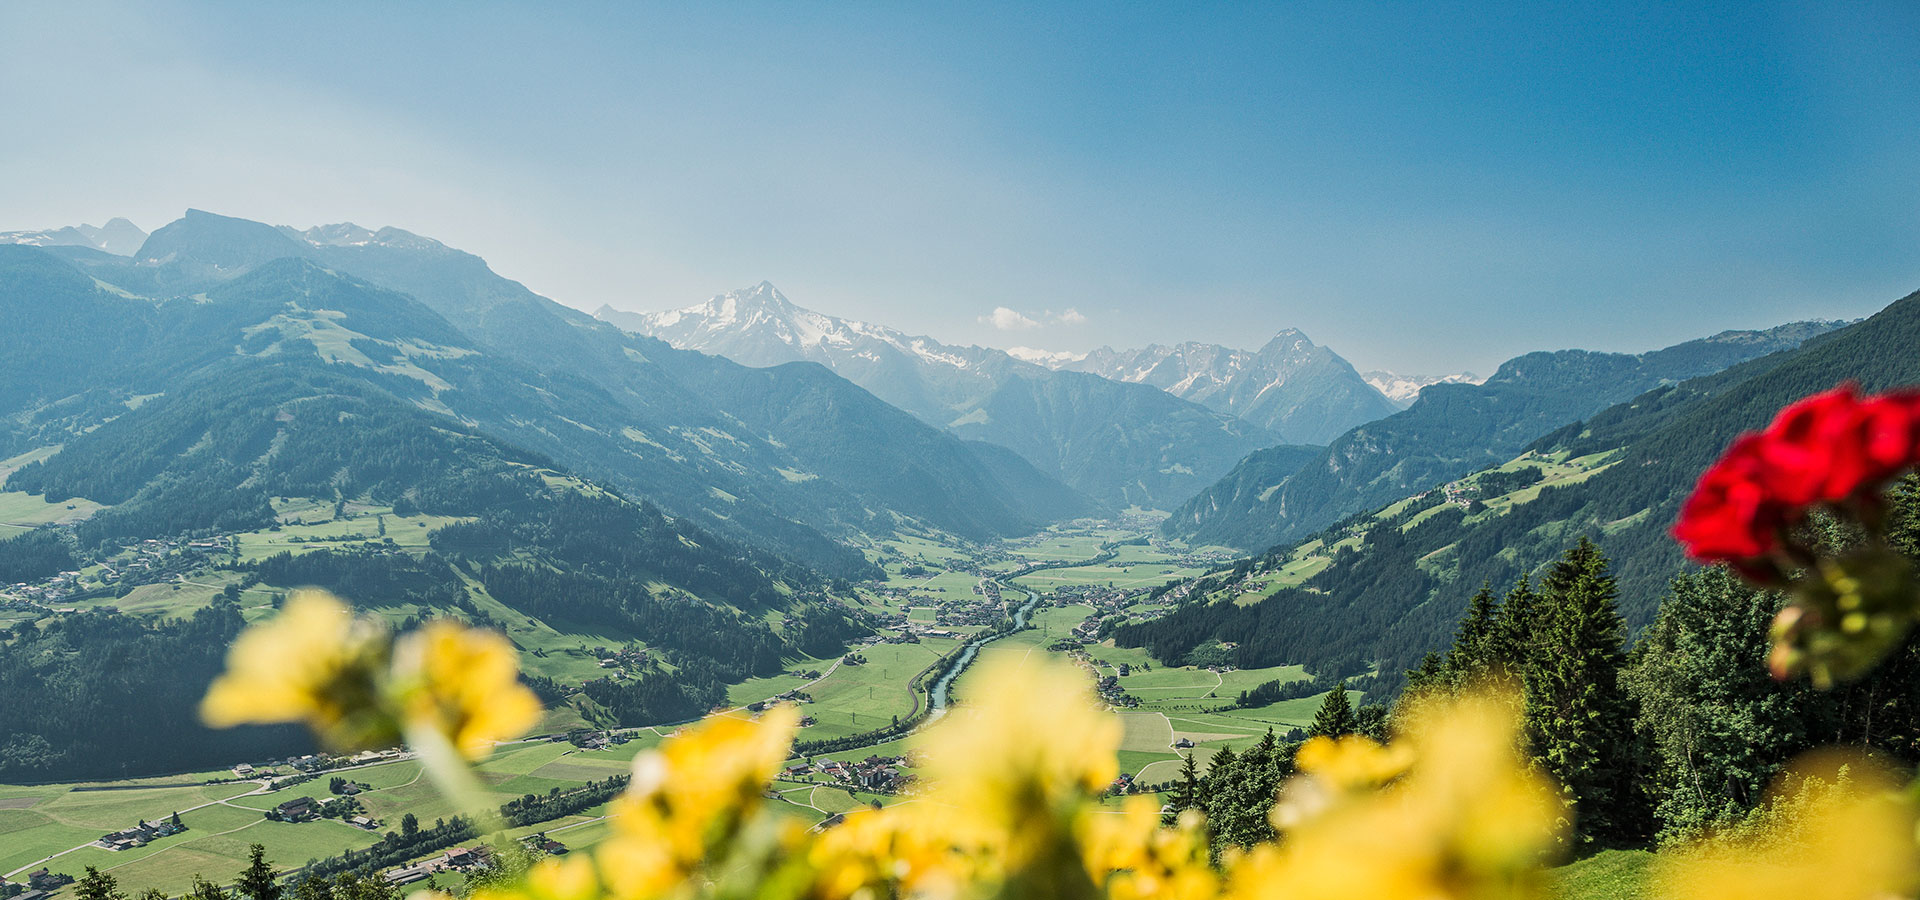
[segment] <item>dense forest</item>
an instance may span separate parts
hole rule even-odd
[[[250,727],[218,731],[202,726],[195,711],[210,682],[223,667],[226,647],[245,625],[237,606],[220,601],[188,618],[151,622],[108,611],[77,613],[19,625],[0,633],[0,722],[7,723],[0,744],[0,781],[105,779],[224,766],[240,760],[266,758],[312,751],[307,731],[292,727]]]

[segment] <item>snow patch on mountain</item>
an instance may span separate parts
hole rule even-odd
[[[81,246],[121,256],[132,256],[146,239],[147,234],[125,218],[115,217],[102,226],[86,224],[41,230],[0,232],[0,244],[17,244],[35,246]]]
[[[1486,377],[1464,372],[1438,376],[1412,375],[1401,375],[1381,370],[1365,372],[1363,378],[1384,395],[1403,407],[1411,404],[1418,396],[1420,391],[1428,385],[1445,383],[1480,384],[1486,381]]]

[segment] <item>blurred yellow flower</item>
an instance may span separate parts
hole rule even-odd
[[[1899,784],[1883,768],[1858,757],[1818,756],[1800,763],[1779,782],[1751,833],[1711,836],[1688,848],[1664,851],[1654,877],[1655,896],[1670,898],[1714,897],[1729,900],[1870,900],[1912,896],[1920,884],[1920,848],[1914,844],[1916,813],[1914,798],[1901,794]],[[1798,790],[1787,796],[1778,785],[1798,785]]]
[[[917,741],[940,801],[962,806],[981,824],[996,829],[1014,828],[1036,814],[1057,812],[1060,803],[1101,795],[1116,777],[1120,721],[1098,706],[1084,673],[1074,667],[1049,663],[1032,665],[1002,659],[983,663],[979,674],[968,679],[969,702]]]
[[[445,736],[470,759],[483,758],[490,750],[493,742],[519,736],[538,721],[543,706],[530,689],[519,681],[515,651],[503,635],[442,620],[433,622],[401,638],[394,649],[392,678],[401,712],[409,728],[428,727]]]
[[[1283,833],[1280,844],[1256,847],[1230,867],[1230,896],[1252,898],[1525,898],[1541,894],[1540,868],[1555,841],[1563,810],[1550,784],[1532,772],[1518,753],[1517,726],[1510,702],[1479,695],[1452,702],[1426,701],[1411,712],[1402,746],[1384,747],[1357,738],[1302,747],[1301,773],[1286,786],[1273,820]]]
[[[701,870],[703,862],[736,837],[745,823],[763,814],[763,792],[790,751],[799,715],[790,705],[772,708],[756,720],[717,715],[685,730],[656,749],[636,757],[629,791],[612,805],[613,833],[599,854],[603,881],[620,897],[658,896],[667,888]]]
[[[400,729],[382,701],[381,684],[388,645],[385,631],[375,623],[354,616],[344,604],[324,591],[295,591],[276,618],[245,630],[228,651],[227,670],[213,683],[201,706],[202,719],[215,728],[242,724],[305,721],[328,746],[341,750],[396,744]]]

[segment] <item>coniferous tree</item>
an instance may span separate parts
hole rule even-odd
[[[1592,542],[1583,537],[1554,567],[1542,586],[1536,617],[1539,641],[1534,663],[1524,670],[1527,727],[1536,759],[1573,805],[1579,841],[1633,837],[1636,827],[1636,752],[1633,729],[1634,707],[1621,682],[1625,625],[1615,606],[1616,588],[1605,557]]]
[[[1199,809],[1204,813],[1205,805],[1205,789],[1198,771],[1194,752],[1188,752],[1184,758],[1180,780],[1175,782],[1168,801],[1168,810],[1163,816],[1163,824],[1170,826],[1176,823],[1180,813],[1188,809]]]
[[[1482,587],[1470,600],[1457,632],[1453,646],[1445,659],[1445,668],[1450,679],[1456,683],[1470,681],[1487,673],[1496,663],[1495,654],[1499,648],[1498,634],[1500,610],[1489,584],[1483,583]]]
[[[1347,692],[1347,682],[1342,678],[1328,694],[1308,730],[1309,737],[1337,737],[1355,733],[1358,729],[1358,723]]]
[[[1779,597],[1746,586],[1722,567],[1694,571],[1675,579],[1657,617],[1636,646],[1622,678],[1638,707],[1636,725],[1649,744],[1651,771],[1646,773],[1664,838],[1676,838],[1744,818],[1789,759],[1811,742],[1805,712],[1813,693],[1805,682],[1778,682],[1768,675],[1769,627],[1782,602]]]
[[[276,881],[273,867],[265,858],[263,844],[251,844],[249,864],[238,879],[237,892],[245,900],[280,900],[283,891]]]
[[[1495,673],[1520,678],[1533,659],[1537,642],[1539,596],[1532,590],[1529,577],[1523,574],[1500,605],[1496,625],[1489,639],[1488,657],[1493,663]]]
[[[76,897],[80,900],[127,900],[127,895],[118,889],[117,880],[112,876],[102,872],[93,866],[86,866],[84,875],[75,885]]]

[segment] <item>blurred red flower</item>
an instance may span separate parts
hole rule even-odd
[[[1800,400],[1781,411],[1765,431],[1742,435],[1702,477],[1683,507],[1673,534],[1696,560],[1728,562],[1748,573],[1772,568],[1765,559],[1782,543],[1786,529],[1815,504],[1839,504],[1876,494],[1886,482],[1920,460],[1920,393],[1909,389],[1863,399],[1850,383]]]

